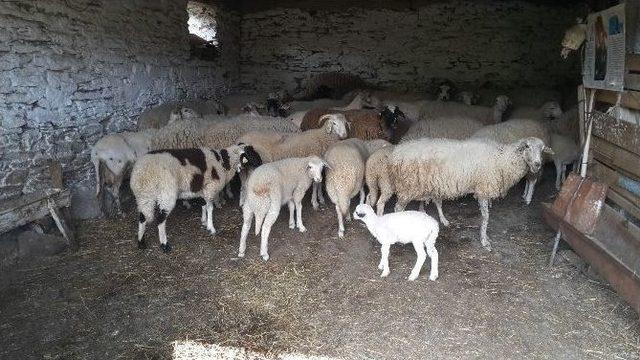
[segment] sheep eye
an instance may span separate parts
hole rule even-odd
[[[108,159],[111,161],[115,160],[111,157]]]

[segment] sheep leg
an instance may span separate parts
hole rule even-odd
[[[96,175],[96,196],[99,196],[101,191],[102,177],[100,171],[100,166],[101,168],[100,162],[102,161],[92,156],[91,160],[94,166]]]
[[[401,196],[399,195],[397,199],[396,204],[394,210],[394,212],[397,212],[404,211],[404,210],[411,199],[405,198],[407,197]]]
[[[229,183],[225,185],[225,190],[226,194],[229,199],[233,199],[234,197],[234,195],[231,188],[231,186]]]
[[[268,239],[271,229],[277,218],[279,214],[279,204],[275,206],[273,202],[272,205],[264,220],[262,227],[261,237],[260,254],[264,261],[268,261],[269,257],[268,252]]]
[[[246,240],[251,227],[252,222],[254,217],[254,213],[246,207],[243,210],[243,223],[241,233],[240,243],[239,248],[238,257],[242,258],[245,256],[246,246]]]
[[[206,227],[207,221],[207,214],[206,205],[203,205],[201,209],[201,224]]]
[[[482,217],[481,230],[480,228],[481,244],[489,251],[491,251],[491,247],[490,240],[487,235],[487,231],[489,216],[489,204],[488,206],[489,200],[487,199],[478,199],[479,204]]]
[[[360,190],[360,198],[359,203],[360,205],[364,204],[365,200],[365,194],[364,185]]]
[[[241,208],[244,204],[246,199],[246,194],[247,188],[246,190],[248,176],[247,171],[241,171],[239,175],[240,183],[240,190],[239,205]]]
[[[423,265],[426,259],[426,254],[424,246],[424,242],[420,241],[420,242],[414,240],[413,245],[417,255],[417,259],[415,264],[408,278],[409,281],[413,281],[416,280]]]
[[[318,191],[317,196],[318,194],[318,200],[320,204],[324,205],[326,204],[324,196],[324,192],[322,187],[322,183],[314,183],[317,187]]]
[[[450,223],[445,217],[442,210],[442,200],[440,199],[434,199],[434,202],[437,208],[439,218],[441,223],[446,227],[447,227],[451,224]]]
[[[139,212],[139,220],[138,227],[137,244],[139,249],[145,249],[146,245],[144,240],[145,230],[146,232],[147,217],[141,212]]]
[[[221,198],[220,194],[217,194],[213,196],[213,203],[215,206],[215,207],[219,209],[222,208],[223,202]]]
[[[390,271],[389,267],[388,260],[390,249],[390,244],[383,244],[381,248],[381,258],[380,263],[378,267],[382,272],[380,276],[385,277],[389,275]]]
[[[558,191],[560,188],[561,183],[563,180],[563,170],[564,166],[559,162],[556,162],[555,164],[556,174],[555,187]]]
[[[525,187],[522,196],[522,198],[525,202],[527,198],[527,195],[529,191],[530,182],[528,178],[525,181]]]
[[[438,271],[438,261],[439,263],[438,253],[434,245],[435,244],[427,244],[429,243],[425,244],[426,250],[427,253],[431,260],[431,266],[429,279],[434,282],[438,277],[439,276]]]
[[[373,184],[376,182],[372,182],[371,184],[366,184],[369,188],[369,193],[368,193],[366,198],[366,202],[369,206],[374,207],[378,199],[378,191],[377,184]]]
[[[163,209],[158,212],[156,219],[158,223],[158,231],[160,243],[160,247],[165,254],[169,253],[171,251],[171,247],[168,243],[166,232],[166,219],[168,215],[168,211]]]
[[[304,193],[300,194],[294,194],[294,199],[296,210],[296,224],[300,232],[306,232],[307,228],[303,225],[302,218],[302,202],[304,195]]]
[[[209,200],[208,199],[206,203],[207,219],[207,230],[209,230],[211,234],[211,235],[215,235],[216,231],[213,224],[213,218],[212,214],[213,210],[213,203]]]
[[[530,181],[530,183],[527,195],[525,201],[528,206],[531,203],[535,187],[536,184],[538,180],[537,176],[528,181]]]
[[[385,192],[383,191],[380,196],[376,204],[377,212],[377,216],[381,216],[384,214],[385,206],[388,201],[392,196],[393,194],[390,192]]]
[[[343,215],[339,205],[337,204],[336,203],[335,207],[337,215],[338,221],[338,226],[339,228],[338,233],[338,237],[342,239],[344,237],[344,233],[345,229],[344,226]]]
[[[294,229],[296,225],[295,223],[294,216],[294,210],[295,206],[292,200],[287,203],[289,211],[289,227],[290,229]]]
[[[316,183],[313,183],[312,186],[312,193],[311,200],[312,206],[314,210],[318,210],[319,208],[319,206],[317,198],[318,197],[317,190],[318,192],[317,188]]]

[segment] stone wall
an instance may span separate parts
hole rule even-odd
[[[579,75],[576,57],[564,63],[560,57],[560,43],[565,29],[574,23],[576,16],[582,15],[583,8],[577,5],[563,6],[525,1],[495,1],[485,0],[369,2],[370,6],[358,0],[325,3],[304,0],[285,3],[273,1],[254,5],[246,1],[242,19],[241,80],[242,88],[247,92],[270,90],[298,83],[312,72],[343,71],[357,74],[374,84],[403,90],[420,91],[434,78],[446,78],[475,85],[515,86],[522,85],[552,87],[568,82],[575,82]]]
[[[0,200],[50,186],[47,165],[51,159],[62,162],[66,184],[76,191],[88,191],[93,188],[93,171],[89,162],[90,146],[106,133],[135,128],[137,116],[146,108],[167,101],[188,98],[211,98],[237,86],[239,79],[238,59],[239,53],[239,14],[222,7],[218,10],[221,54],[216,62],[189,60],[186,0],[131,1],[127,0],[55,0],[41,1],[21,0],[0,2],[0,189]]]

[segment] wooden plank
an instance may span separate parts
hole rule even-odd
[[[0,206],[0,233],[3,233],[36,220],[42,218],[50,213],[48,203],[48,199],[52,199],[57,207],[68,207],[70,204],[70,194],[69,190],[61,190],[63,191],[44,192],[40,192],[21,196],[21,197],[3,202]]]
[[[640,73],[640,55],[636,54],[627,54],[626,57],[626,71],[632,73],[636,72]]]
[[[628,200],[623,196],[618,193],[615,189],[610,188],[607,196],[610,200],[628,213],[636,219],[640,220],[640,208],[633,205],[633,203]]]
[[[597,160],[594,160],[590,167],[590,175],[599,181],[605,183],[609,186],[609,190],[607,194],[608,198],[622,208],[635,217],[640,220],[640,202],[640,198],[629,191],[623,188],[618,185],[619,177],[618,173],[614,170],[601,163]]]
[[[621,100],[621,106],[632,109],[640,110],[640,92],[632,90],[628,90],[623,93]],[[597,101],[607,103],[613,105],[617,103],[618,93],[613,91],[603,90],[598,90],[596,97]]]
[[[595,159],[612,168],[620,169],[624,175],[628,175],[636,179],[640,179],[640,156],[626,150],[606,140],[596,136],[592,136],[592,142]]]
[[[606,140],[630,152],[640,155],[640,127],[627,121],[620,121],[610,117],[599,117],[597,121],[594,121],[592,133],[594,135]]]
[[[625,89],[634,90],[638,91],[639,89],[640,91],[640,74],[626,74],[625,77]]]

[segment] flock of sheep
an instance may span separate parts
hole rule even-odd
[[[284,93],[270,94],[265,101],[246,102],[236,97],[222,102],[170,105],[150,111],[141,117],[138,131],[107,135],[96,143],[92,152],[92,161],[95,167],[98,195],[104,188],[112,194],[119,209],[119,193],[122,182],[130,173],[130,186],[136,200],[139,216],[138,246],[143,248],[146,225],[156,222],[162,250],[171,251],[165,230],[167,218],[180,199],[203,198],[202,224],[214,235],[213,208],[234,196],[228,183],[238,175],[241,185],[239,200],[242,209],[243,219],[238,256],[243,258],[251,225],[261,237],[260,256],[268,261],[268,235],[284,204],[289,208],[289,228],[305,232],[302,214],[302,200],[310,188],[313,209],[325,203],[325,193],[335,208],[340,239],[345,235],[345,221],[351,220],[350,203],[359,194],[359,204],[352,216],[363,221],[382,245],[382,258],[379,266],[383,276],[388,275],[388,247],[395,242],[412,243],[419,257],[409,279],[415,280],[427,255],[431,258],[431,281],[437,278],[437,252],[434,245],[439,231],[438,222],[421,211],[403,211],[409,201],[421,201],[420,207],[434,201],[441,224],[450,225],[442,210],[442,201],[457,199],[470,194],[477,199],[482,217],[479,240],[486,249],[492,250],[487,231],[491,202],[504,196],[510,188],[524,178],[526,183],[523,199],[529,205],[544,163],[554,161],[557,173],[556,188],[561,184],[567,165],[577,161],[577,110],[563,112],[557,102],[549,102],[538,108],[513,107],[507,96],[497,96],[492,107],[474,105],[474,94],[463,92],[454,97],[449,83],[441,85],[439,94],[432,100],[374,90],[357,90],[365,84],[339,74],[329,74],[317,78],[296,101]],[[393,214],[384,215],[386,202],[395,194],[397,198]]]

